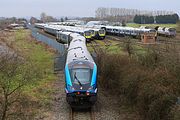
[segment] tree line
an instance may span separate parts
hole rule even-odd
[[[173,14],[171,15],[165,15],[151,16],[141,15],[137,15],[135,16],[133,21],[135,22],[133,23],[144,24],[151,24],[155,23],[162,24],[169,24],[167,23],[175,24],[179,21],[179,17],[178,14]]]
[[[152,16],[167,15],[174,14],[174,12],[172,11],[167,11],[163,10],[159,11],[161,10],[154,11],[142,10],[134,9],[118,8],[109,8],[101,7],[99,8],[95,11],[96,15],[96,17],[100,18],[104,18],[110,16],[126,16],[133,15],[131,16],[140,15],[148,15]]]

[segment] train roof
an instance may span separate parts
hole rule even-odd
[[[71,34],[71,37],[73,37],[73,39],[70,44],[68,51],[67,57],[66,64],[68,64],[72,62],[79,61],[84,61],[91,62],[93,63],[94,61],[88,50],[87,51],[86,41],[85,37],[82,36],[78,34],[74,33],[75,34]]]

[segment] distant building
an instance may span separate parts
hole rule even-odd
[[[37,19],[38,18],[32,17],[31,16],[30,23],[33,24],[38,23],[42,23],[42,21]]]

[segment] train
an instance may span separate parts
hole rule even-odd
[[[75,27],[83,28],[87,30],[91,31],[92,37],[92,38],[96,39],[101,40],[105,39],[106,33],[105,29],[93,27],[91,27],[80,25],[75,25]]]
[[[55,25],[39,25],[41,26],[37,25],[35,27],[42,29],[46,32],[54,36],[56,36],[57,39],[57,32],[59,31],[63,31],[77,33],[83,35],[86,39],[86,41],[90,41],[92,36],[91,35],[91,31],[87,30],[79,29],[75,29],[69,26],[65,26]]]
[[[90,29],[91,28],[87,28],[85,29],[89,29],[90,32],[91,30],[92,36],[92,38],[96,39],[101,40],[105,39],[106,33],[107,32],[103,29],[93,28]]]
[[[63,30],[69,32],[78,33],[84,36],[85,36],[85,37],[87,40],[88,41],[95,39],[97,39],[101,40],[105,38],[106,32],[104,29],[97,29],[93,28],[93,29],[77,26],[67,26],[57,25],[57,27],[61,30]]]
[[[157,27],[154,29],[156,29],[159,36],[171,37],[175,37],[176,35],[176,29],[174,28],[161,27]]]
[[[156,34],[156,30],[154,29],[137,28],[129,27],[114,26],[105,26],[101,27],[101,28],[106,30],[106,34],[109,35],[122,36],[126,36],[139,37],[142,35],[140,34],[148,33],[152,33]]]
[[[75,33],[59,32],[59,36],[64,36],[61,38],[65,38],[64,41],[64,42],[69,43],[69,47],[67,51],[67,57],[65,67],[65,85],[66,99],[72,108],[89,108],[93,106],[97,100],[97,67],[92,57],[87,49],[86,45],[86,41],[85,37],[79,34]]]
[[[45,23],[47,24],[41,23],[37,23],[36,22],[35,27],[40,29],[44,29],[44,31],[53,35],[57,34],[56,33],[56,31],[63,31],[61,30],[69,32],[78,33],[82,35],[86,38],[87,41],[89,41],[93,39],[97,39],[101,40],[105,39],[106,33],[107,32],[103,29],[93,28],[85,28],[81,26],[70,26],[60,25],[57,23]]]

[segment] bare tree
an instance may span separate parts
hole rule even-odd
[[[33,70],[33,69],[32,65],[26,62],[27,61],[17,54],[11,51],[7,50],[7,51],[0,53],[0,120],[5,120],[9,118],[10,116],[15,115],[16,110],[13,109],[13,105],[17,104],[19,101],[19,97],[21,93],[21,90],[23,86],[30,82],[33,76],[37,74]],[[14,108],[17,109],[19,108]]]
[[[153,11],[141,10],[133,9],[117,8],[106,8],[100,7],[102,8],[98,8],[96,11],[96,18],[101,19],[107,19],[111,21],[118,22],[123,22],[121,21],[125,18],[126,20],[131,21],[131,18],[133,18],[128,16],[132,16],[134,17],[136,15],[147,15],[151,16],[162,15],[166,15],[172,13],[170,14],[174,13],[170,11]],[[123,16],[124,18],[122,18]]]
[[[41,21],[46,22],[46,18],[47,16],[45,12],[42,12],[40,16],[41,17]]]

